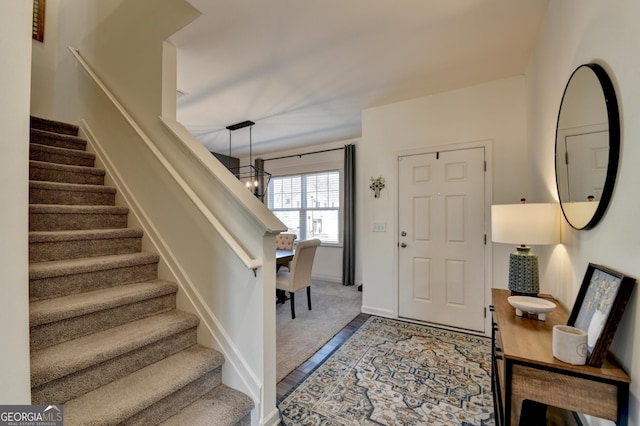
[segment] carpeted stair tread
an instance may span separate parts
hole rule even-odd
[[[116,254],[132,253],[141,251],[143,231],[135,228],[118,228],[114,229],[101,229],[58,231],[33,231],[29,233],[29,262],[37,262]]]
[[[87,140],[74,135],[67,135],[39,129],[30,129],[30,143],[52,146],[63,148],[81,150],[86,150]]]
[[[65,230],[98,229],[127,228],[128,208],[121,206],[81,205],[45,204],[29,204],[29,231],[50,231]]]
[[[246,395],[225,385],[220,385],[187,407],[186,407],[172,417],[161,423],[157,426],[208,426],[214,424],[217,426],[250,425],[250,412],[254,406],[253,401]]]
[[[177,286],[171,283],[163,283],[154,279],[156,275],[148,274],[149,281],[130,282],[125,285],[121,282],[90,286],[77,290],[69,287],[68,283],[51,291],[40,298],[33,298],[30,328],[30,344],[32,350],[38,350],[105,330],[160,313],[174,310],[176,306]],[[62,312],[61,306],[66,306],[70,312]],[[96,278],[92,274],[88,274],[89,279]],[[53,291],[55,297],[50,297]]]
[[[80,184],[45,181],[38,181],[30,180],[29,183],[30,188],[54,190],[60,190],[84,192],[98,192],[110,194],[116,194],[116,188],[102,185]]]
[[[30,303],[30,326],[36,326],[113,308],[177,292],[177,285],[171,282],[161,281],[147,281],[149,282],[135,283],[65,296],[52,299],[43,300]]]
[[[30,160],[39,161],[44,161],[61,164],[81,166],[93,167],[95,162],[95,154],[86,151],[71,149],[54,147],[35,143],[30,143],[29,156]]]
[[[96,185],[65,183],[42,181],[29,181],[29,199],[30,203],[39,204],[82,205],[115,205],[116,188],[101,185]]]
[[[86,336],[33,352],[31,358],[31,372],[32,388],[81,370],[85,370],[90,367],[152,343],[163,338],[197,326],[199,321],[194,315],[174,310],[169,312],[156,315]]]
[[[40,117],[32,116],[30,118],[30,126],[31,128],[43,130],[62,134],[73,135],[79,135],[79,128],[77,125],[44,118]]]
[[[104,184],[105,170],[97,168],[85,166],[79,166],[54,163],[42,161],[29,160],[29,175],[31,180],[50,181],[86,184],[91,184],[100,185]]]
[[[99,425],[108,425],[119,424],[186,387],[221,366],[225,359],[221,354],[213,350],[196,345],[135,372],[125,377],[65,403],[64,410],[66,425],[86,424]]]
[[[70,214],[74,213],[81,214],[128,214],[128,208],[121,206],[81,206],[83,205],[75,206],[64,205],[42,204],[30,204],[29,207],[30,212],[37,213],[65,213]]]
[[[85,258],[53,261],[32,263],[29,266],[29,279],[38,279],[93,272],[153,263],[158,263],[159,257],[156,253],[140,252],[140,253],[100,256]]]
[[[105,239],[128,238],[141,238],[143,235],[143,230],[136,228],[120,228],[118,229],[103,229],[81,230],[53,231],[35,231],[29,232],[29,243],[68,241],[88,240]]]

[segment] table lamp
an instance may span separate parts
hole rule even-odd
[[[517,251],[510,254],[508,288],[514,294],[534,296],[539,293],[539,281],[538,258],[526,244],[537,245],[555,244],[559,242],[560,230],[560,225],[558,204],[552,203],[526,203],[523,198],[520,204],[498,205],[492,205],[492,242],[519,244]]]

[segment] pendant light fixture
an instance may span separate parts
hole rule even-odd
[[[252,128],[255,122],[248,120],[225,127],[229,130],[229,157],[231,157],[232,133],[237,130],[244,128],[249,127],[249,165],[230,168],[230,171],[236,175],[238,179],[245,183],[246,187],[258,197],[262,201],[264,201],[264,195],[272,174],[265,171],[262,167],[256,168],[253,163],[252,152]],[[256,163],[264,164],[260,160],[256,160]]]

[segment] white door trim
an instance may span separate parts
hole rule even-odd
[[[395,243],[398,244],[399,224],[398,211],[399,181],[398,158],[404,156],[466,149],[482,147],[485,151],[486,170],[485,177],[485,221],[484,226],[487,243],[485,253],[485,287],[484,291],[486,308],[485,323],[485,336],[491,336],[491,315],[489,308],[491,301],[491,289],[493,281],[492,263],[492,251],[490,219],[491,207],[493,198],[492,193],[492,150],[493,140],[488,139],[474,141],[433,146],[427,146],[420,148],[397,151],[393,151],[395,188],[392,199],[393,203],[393,228]],[[393,318],[399,318],[399,283],[398,279],[399,273],[398,267],[399,263],[398,250],[394,250],[393,267],[394,271],[393,314]]]

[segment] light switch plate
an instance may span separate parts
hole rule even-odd
[[[377,222],[373,222],[373,232],[386,232],[386,222],[382,221],[375,221]]]

